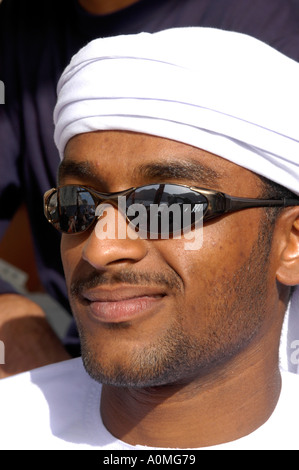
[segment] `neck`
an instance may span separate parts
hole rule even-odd
[[[80,5],[88,12],[97,15],[104,15],[113,13],[123,9],[133,4],[138,2],[140,0],[78,0]]]
[[[177,448],[202,448],[233,441],[251,433],[267,421],[275,408],[280,394],[281,382],[276,351],[263,348],[258,345],[255,350],[247,351],[246,358],[238,357],[209,374],[183,386],[175,385],[146,389],[134,389],[103,386],[101,409],[104,424],[115,437],[132,445],[144,445],[152,447]]]

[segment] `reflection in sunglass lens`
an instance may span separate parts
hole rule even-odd
[[[66,187],[59,188],[51,197],[48,203],[48,215],[50,216],[52,224],[59,230],[65,233],[76,233],[84,231],[91,225],[94,220],[95,210],[95,203],[92,194],[84,188],[76,186],[64,186]]]
[[[151,236],[151,238],[159,238],[154,235],[165,235],[165,239],[170,235],[181,233],[183,229],[189,229],[194,225],[199,209],[203,215],[208,207],[208,200],[201,194],[186,187],[172,184],[158,184],[156,185],[151,185],[138,188],[127,198],[127,209],[134,204],[142,204],[147,210],[146,230]],[[127,217],[133,221],[133,217]]]

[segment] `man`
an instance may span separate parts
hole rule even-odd
[[[47,3],[36,0],[3,0],[0,7],[0,79],[6,83],[6,102],[0,109],[0,139],[2,143],[0,163],[0,236],[2,237],[12,217],[22,202],[27,206],[33,237],[38,270],[44,289],[66,309],[70,311],[59,254],[60,234],[51,232],[52,244],[48,244],[49,228],[44,218],[41,205],[37,202],[48,188],[55,186],[59,159],[52,138],[53,131],[52,116],[56,98],[56,87],[58,78],[74,53],[94,38],[137,33],[143,31],[153,32],[171,27],[190,26],[210,26],[228,30],[243,32],[258,38],[297,60],[299,56],[299,26],[289,0],[183,0],[113,0],[53,0]],[[0,280],[0,338],[5,344],[7,363],[0,367],[0,377],[9,375],[63,359],[69,356],[51,330],[40,307],[17,293],[11,286]],[[64,342],[70,354],[78,355],[78,338],[72,334]],[[24,254],[28,251],[18,235],[16,244]]]
[[[0,381],[1,448],[82,448],[111,449],[178,448],[257,449],[298,448],[298,376],[285,372],[280,376],[278,354],[281,331],[292,288],[299,284],[299,167],[297,157],[299,143],[297,123],[299,64],[260,42],[245,35],[206,28],[181,28],[157,33],[118,37],[93,41],[76,55],[60,80],[55,115],[55,139],[61,158],[58,186],[45,194],[45,216],[62,233],[62,257],[71,305],[80,334],[85,371],[79,358]],[[163,213],[172,206],[180,207],[179,220],[168,212],[168,225],[152,225],[151,212],[157,205]],[[198,230],[203,236],[201,246],[193,250],[186,246]],[[146,223],[137,215],[145,209]],[[69,230],[67,222],[75,219],[75,225]],[[189,208],[194,219],[184,217]]]

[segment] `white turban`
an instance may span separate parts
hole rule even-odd
[[[94,40],[75,55],[59,81],[58,88],[58,101],[54,112],[55,128],[55,141],[62,159],[66,144],[74,135],[100,130],[124,130],[144,133],[179,141],[213,153],[278,183],[299,195],[299,64],[258,40],[242,34],[207,28],[178,28],[151,34],[147,33]]]
[[[76,134],[100,130],[126,130],[155,135],[179,141],[206,150],[271,179],[299,195],[299,64],[256,39],[242,34],[207,28],[179,28],[152,34],[147,33],[93,40],[74,57],[58,83],[58,101],[55,111],[55,140],[62,158],[67,141]]]

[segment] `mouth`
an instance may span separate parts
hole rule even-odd
[[[121,287],[112,289],[102,288],[86,291],[82,293],[82,297],[89,312],[94,319],[103,323],[119,323],[132,321],[151,312],[153,309],[157,308],[166,295],[157,288],[139,287],[131,287]]]

